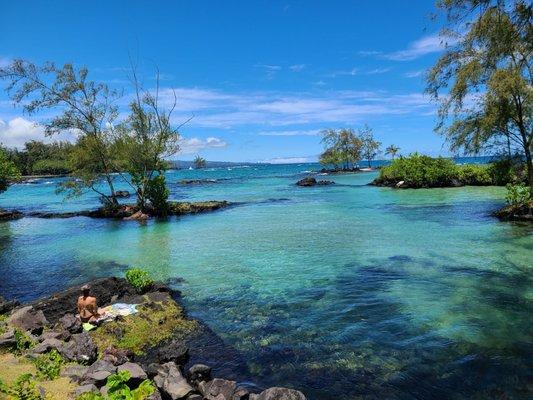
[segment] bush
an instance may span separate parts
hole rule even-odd
[[[8,399],[33,400],[44,400],[44,398],[36,387],[35,380],[32,374],[27,373],[18,377],[15,382],[10,385],[8,385],[0,381],[0,393],[6,394]]]
[[[529,187],[523,184],[513,185],[509,183],[506,187],[507,189],[506,200],[508,204],[513,205],[521,205],[526,203],[530,200],[531,196]]]
[[[15,329],[14,334],[16,343],[14,349],[13,347],[13,352],[16,354],[20,354],[34,347],[36,345],[35,344],[31,338],[23,331],[18,329]]]
[[[466,185],[476,185],[485,186],[493,184],[493,180],[489,166],[485,165],[468,164],[466,165],[462,165],[457,167],[458,173],[457,179]]]
[[[35,366],[37,370],[37,378],[44,380],[52,380],[58,378],[61,370],[61,368],[65,361],[61,356],[58,351],[54,349],[48,353],[40,355],[33,361]]]
[[[55,175],[60,174],[64,175],[70,173],[70,168],[69,163],[65,160],[47,159],[43,159],[36,162],[35,163],[32,168],[32,172],[35,174],[48,174]]]
[[[138,268],[132,268],[127,270],[125,274],[127,281],[141,293],[145,291],[152,286],[153,282],[148,272],[142,269]]]
[[[493,161],[489,164],[489,168],[494,184],[501,186],[511,183],[515,184],[520,183],[525,183],[527,180],[526,165],[520,157],[515,157],[513,158],[503,158]]]
[[[146,198],[150,203],[152,207],[155,214],[165,216],[168,212],[168,203],[169,191],[166,186],[165,179],[164,175],[159,175],[149,181],[146,187]]]
[[[77,400],[142,400],[150,396],[155,390],[155,388],[151,381],[146,379],[135,389],[131,390],[127,384],[130,378],[130,373],[127,371],[123,371],[110,375],[107,379],[106,387],[107,389],[107,395],[105,396],[99,393],[85,393],[77,397]]]

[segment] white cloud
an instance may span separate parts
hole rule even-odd
[[[392,68],[377,68],[365,72],[367,75],[380,74],[386,73],[390,71],[391,71]]]
[[[295,64],[290,66],[289,69],[294,72],[299,72],[305,69],[306,65],[304,64]]]
[[[75,141],[75,134],[65,132],[51,137],[44,136],[44,127],[32,121],[27,120],[19,117],[7,121],[0,120],[0,142],[3,146],[10,147],[23,148],[25,143],[32,140],[36,140],[48,143],[59,140],[68,141]]]
[[[213,137],[209,137],[204,140],[195,137],[193,138],[181,138],[179,143],[180,147],[180,154],[191,154],[199,152],[201,150],[212,148],[222,148],[227,147],[227,143],[219,138]]]
[[[419,71],[414,71],[406,72],[404,75],[405,77],[410,78],[414,78],[423,76],[425,72],[425,70],[417,70]]]
[[[385,58],[396,61],[407,61],[415,59],[428,54],[439,52],[445,49],[447,45],[451,45],[455,43],[455,40],[450,40],[446,43],[438,34],[426,36],[411,43],[406,49],[382,55]]]
[[[309,130],[295,130],[273,131],[262,131],[257,134],[260,136],[316,136],[320,134],[320,130],[316,129],[313,129]]]

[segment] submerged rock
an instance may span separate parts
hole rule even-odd
[[[119,198],[126,198],[130,197],[130,192],[126,190],[120,190],[115,192],[115,196]]]
[[[299,391],[293,389],[274,387],[265,390],[259,394],[251,394],[249,397],[250,400],[306,400],[306,397]]]
[[[225,380],[225,379],[216,378],[208,382],[200,382],[199,389],[203,396],[208,400],[232,400],[237,387],[236,381]]]
[[[24,215],[23,213],[17,210],[10,210],[12,211],[4,210],[0,209],[0,221],[6,221],[18,219],[23,217]]]

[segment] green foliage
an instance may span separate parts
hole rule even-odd
[[[489,165],[490,173],[493,179],[494,184],[502,186],[511,183],[527,183],[527,174],[524,162],[519,157],[510,158],[506,157],[492,161]]]
[[[531,195],[529,189],[529,187],[523,184],[514,185],[509,183],[506,187],[507,189],[506,200],[508,204],[513,206],[525,204],[531,199]]]
[[[472,185],[487,186],[493,184],[493,178],[491,174],[491,168],[485,165],[470,164],[465,165],[457,166],[457,178],[462,184],[467,185]]]
[[[380,146],[381,146],[381,142],[375,140],[374,138],[372,129],[369,126],[365,125],[363,129],[360,130],[359,135],[361,139],[362,143],[362,154],[363,158],[367,160],[368,164],[368,167],[371,167],[371,161],[376,157],[379,152]]]
[[[324,144],[325,150],[320,157],[320,163],[324,165],[333,165],[335,169],[341,168],[346,169],[353,168],[360,160],[363,143],[360,137],[351,129],[341,129],[337,130],[329,129],[322,132],[322,143]]]
[[[392,158],[393,159],[395,158],[400,149],[399,147],[392,144],[385,149],[385,155],[390,155]]]
[[[77,397],[77,400],[144,400],[156,390],[153,384],[150,380],[144,380],[137,388],[132,390],[127,384],[131,377],[129,371],[122,371],[109,376],[106,383],[107,391],[107,395],[105,396],[99,393],[85,393]]]
[[[71,152],[74,145],[67,142],[57,142],[46,144],[40,141],[33,140],[25,143],[24,150],[12,149],[5,149],[9,159],[14,162],[19,171],[24,175],[41,174],[68,174],[71,170],[68,160]]]
[[[463,150],[467,153],[474,154],[494,147],[506,150],[509,155],[513,148],[524,157],[527,166],[530,189],[533,195],[533,163],[532,159],[533,139],[533,102],[532,69],[533,42],[532,37],[533,15],[531,2],[526,0],[440,0],[437,5],[444,11],[447,23],[442,35],[442,41],[449,44],[444,53],[429,72],[427,90],[440,104],[437,130],[447,138],[452,151]]]
[[[70,166],[67,160],[48,159],[44,159],[38,161],[33,164],[32,169],[32,173],[39,175],[47,175],[45,174],[54,175],[67,175],[70,171]]]
[[[8,159],[7,155],[3,148],[0,148],[0,193],[6,191],[12,181],[16,180],[20,178],[20,173],[16,166],[12,161]]]
[[[34,341],[23,331],[15,328],[14,333],[16,343],[14,349],[13,347],[13,352],[16,354],[21,354],[26,351],[34,347],[35,345]]]
[[[166,185],[165,180],[165,176],[161,174],[149,180],[146,186],[146,198],[149,202],[154,212],[159,215],[165,216],[168,212],[168,204],[169,190]]]
[[[39,355],[33,362],[37,370],[37,378],[45,380],[52,380],[58,378],[62,367],[65,361],[62,357],[57,350],[53,349],[53,350],[47,353]]]
[[[10,386],[0,381],[0,392],[6,395],[8,399],[21,400],[44,400],[44,396],[42,396],[36,387],[34,375],[27,373],[18,377]]]
[[[448,186],[457,175],[457,170],[456,166],[452,160],[440,157],[434,158],[416,153],[406,157],[401,157],[392,161],[391,165],[381,168],[378,182],[395,184],[396,182],[403,181],[410,187],[418,188],[425,187],[437,187]]]
[[[206,160],[200,156],[198,154],[193,161],[194,164],[196,169],[201,169],[206,167]]]
[[[142,269],[138,268],[132,268],[126,271],[125,276],[128,282],[140,292],[143,292],[148,289],[153,285],[153,281],[150,276],[148,272]]]

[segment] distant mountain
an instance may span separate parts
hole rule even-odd
[[[259,165],[264,163],[240,162],[213,161],[206,161],[206,168],[226,167],[230,166]],[[172,169],[189,169],[189,167],[194,167],[194,161],[173,160],[169,161]]]

